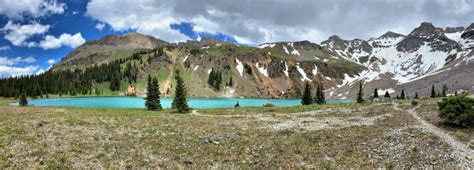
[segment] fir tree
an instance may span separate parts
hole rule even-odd
[[[147,96],[145,99],[145,106],[146,106],[148,110],[161,110],[162,108],[160,101],[160,93],[159,89],[158,80],[155,78],[152,79],[150,75],[148,76],[147,85]]]
[[[406,99],[404,90],[402,90],[400,95],[400,99],[405,100]]]
[[[100,91],[99,91],[98,87],[95,87],[95,91],[94,89],[96,95],[100,95]]]
[[[448,86],[447,85],[443,85],[442,90],[441,97],[447,97]]]
[[[363,103],[364,102],[363,95],[363,84],[364,83],[360,82],[359,90],[357,99],[357,103]]]
[[[389,98],[390,100],[391,97],[388,91],[386,91],[384,96],[385,98]]]
[[[415,91],[415,95],[414,99],[419,99],[418,93],[416,92]]]
[[[179,113],[183,113],[189,111],[189,107],[187,103],[186,94],[186,88],[183,80],[178,69],[175,73],[176,84],[175,93],[175,97],[172,103],[172,108],[176,108]]]
[[[238,101],[234,106],[236,108],[240,107],[240,105]]]
[[[313,99],[311,95],[311,87],[309,83],[307,82],[305,82],[305,87],[304,92],[302,98],[301,104],[304,105],[309,105],[313,103]]]
[[[314,102],[318,104],[324,104],[326,103],[325,99],[324,88],[323,84],[320,81],[317,86],[316,94]]]
[[[435,89],[435,87],[433,84],[431,92],[431,96],[429,97],[433,98],[436,98],[437,96]]]
[[[377,87],[376,89],[375,87],[374,92],[373,98],[376,99],[374,98],[379,98],[378,91]]]
[[[19,100],[19,106],[27,106],[28,105],[27,96],[25,94],[21,94],[23,95],[20,95]]]

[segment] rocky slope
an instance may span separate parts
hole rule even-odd
[[[345,40],[335,35],[318,44],[307,41],[266,43],[255,47],[239,46],[210,38],[206,38],[199,41],[189,41],[176,44],[172,44],[147,36],[134,33],[107,36],[101,39],[89,42],[79,47],[68,55],[57,65],[52,69],[62,69],[74,67],[83,68],[96,63],[104,63],[140,52],[140,57],[146,60],[153,54],[153,49],[164,48],[165,54],[153,59],[150,63],[135,61],[131,61],[139,67],[139,80],[135,85],[139,94],[144,94],[144,82],[147,75],[151,74],[158,77],[164,94],[172,94],[173,83],[172,78],[174,69],[181,69],[189,87],[189,95],[195,97],[269,97],[284,98],[298,97],[302,90],[304,82],[308,81],[315,86],[317,82],[325,83],[327,98],[338,99],[349,99],[355,96],[360,81],[364,81],[366,96],[370,96],[374,88],[380,89],[380,93],[396,93],[404,89],[411,95],[417,92],[421,95],[427,94],[433,84],[440,86],[446,84],[452,89],[463,89],[470,90],[474,83],[470,75],[474,66],[473,60],[474,38],[474,23],[466,28],[462,27],[448,28],[444,29],[436,27],[430,23],[423,23],[407,35],[402,35],[390,31],[378,37],[367,40],[356,39],[352,40]],[[221,90],[211,89],[207,84],[208,75],[213,68],[223,72],[223,81]],[[229,87],[225,86],[231,77],[235,84]]]

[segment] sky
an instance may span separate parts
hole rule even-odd
[[[124,34],[130,32],[137,32],[149,35],[170,42],[179,42],[189,40],[198,40],[205,37],[210,37],[242,45],[256,45],[267,42],[307,40],[318,43],[333,35],[338,35],[344,39],[352,39],[357,38],[366,39],[379,36],[388,31],[392,31],[404,34],[408,33],[423,22],[431,22],[438,27],[444,27],[467,26],[474,22],[474,0],[286,0],[0,0],[0,77],[5,77],[29,74],[38,74],[47,70],[54,64],[58,62],[75,48],[90,40],[98,39],[108,34]]]

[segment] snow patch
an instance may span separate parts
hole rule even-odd
[[[236,59],[237,64],[236,68],[238,71],[241,77],[243,76],[243,73],[244,67],[241,61],[237,58]]]
[[[285,61],[285,68],[284,73],[288,78],[289,76],[289,72],[288,71],[289,69],[287,64]]]
[[[185,60],[187,60],[189,56],[187,54],[183,60],[183,63],[187,61]]]
[[[194,71],[196,71],[199,67],[199,65],[197,65],[194,67]]]
[[[282,45],[284,50],[286,54],[290,54],[286,46],[284,45]]]
[[[301,69],[298,62],[297,65],[297,69],[298,71],[301,75],[302,76],[301,80],[303,83],[306,79],[307,80],[311,82],[312,82],[312,80],[308,78],[306,74],[302,68]]]
[[[256,63],[256,66],[260,73],[267,77],[268,77],[268,73],[267,69],[263,67],[259,67],[259,63]]]
[[[316,65],[315,66],[315,67],[312,71],[312,73],[315,77],[317,75],[318,71],[318,69]]]
[[[210,74],[212,70],[212,68],[208,70],[207,73]]]
[[[395,93],[395,90],[393,88],[390,88],[386,89],[378,89],[377,91],[379,96],[383,96],[387,91],[389,94]]]
[[[268,43],[270,44],[262,44],[258,46],[258,48],[262,48],[261,49],[269,47],[270,48],[274,48],[276,44],[272,43]]]

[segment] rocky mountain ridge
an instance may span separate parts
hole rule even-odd
[[[189,41],[176,44],[168,43],[149,36],[133,33],[118,36],[114,35],[86,43],[73,51],[52,69],[62,69],[72,67],[87,67],[87,65],[105,63],[137,53],[144,59],[149,58],[153,50],[159,48],[165,48],[165,54],[155,59],[149,64],[140,65],[140,80],[145,80],[147,74],[162,74],[167,76],[159,77],[160,82],[169,83],[163,86],[169,88],[161,89],[164,93],[168,92],[173,83],[169,78],[173,73],[169,70],[181,68],[189,78],[190,94],[195,97],[263,97],[286,98],[298,97],[301,92],[304,81],[309,81],[314,85],[318,82],[324,82],[328,98],[339,99],[348,99],[354,96],[357,91],[358,82],[363,81],[365,85],[366,95],[370,95],[374,88],[395,93],[403,89],[413,92],[427,93],[433,84],[442,85],[428,80],[455,72],[458,77],[467,74],[457,70],[462,69],[466,66],[472,67],[474,40],[474,23],[467,27],[439,28],[430,23],[423,23],[409,34],[404,35],[389,31],[381,36],[367,40],[355,39],[346,41],[335,34],[319,44],[306,41],[265,43],[254,47],[240,46],[209,38],[205,38],[198,41]],[[206,84],[211,69],[218,69],[223,73],[224,81],[228,81],[231,76],[236,85],[230,87],[226,86],[217,91],[212,89]],[[453,89],[470,89],[474,84],[474,80],[457,80],[458,84],[450,83]],[[138,91],[143,93],[144,89],[141,83],[137,83]]]

